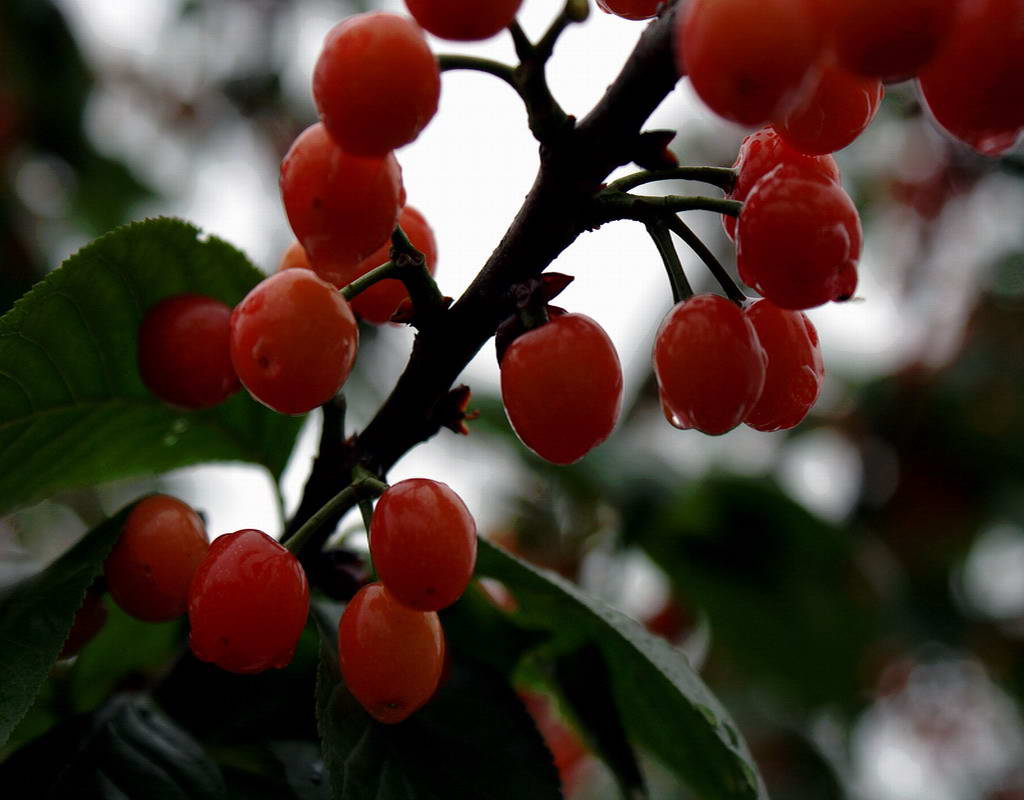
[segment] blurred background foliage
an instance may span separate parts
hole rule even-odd
[[[822,400],[809,420],[793,432],[768,436],[741,431],[714,442],[666,429],[652,377],[635,396],[615,437],[578,465],[557,469],[529,455],[510,432],[497,396],[477,390],[473,405],[481,411],[470,439],[503,469],[484,533],[531,561],[559,572],[635,616],[682,648],[740,723],[776,800],[1022,800],[1024,786],[1024,155],[986,162],[945,139],[930,126],[909,85],[892,88],[873,129],[840,157],[847,185],[860,206],[869,245],[864,264],[866,304],[887,290],[891,311],[876,318],[899,347],[868,363],[835,357]],[[89,1],[5,0],[0,6],[0,310],[5,310],[51,267],[83,243],[132,218],[202,209],[203,172],[240,144],[273,165],[312,115],[309,97],[289,88],[288,69],[274,33],[309,14],[341,16],[362,6],[281,0],[192,0],[162,4],[156,53],[98,49],[84,24]],[[99,640],[51,681],[19,734],[27,742],[65,715],[93,710],[109,690],[152,681],[182,642],[178,626],[140,626],[111,607],[112,622]],[[233,734],[249,724],[276,732],[272,750],[285,781],[290,755],[310,733],[306,717],[226,721],[206,718],[189,688],[201,682],[229,692],[194,663],[177,669],[156,696],[180,723],[193,728],[242,787],[267,754],[236,746]],[[77,493],[0,520],[0,559],[4,583],[48,560],[108,507],[138,489],[124,485],[103,493]],[[526,700],[549,741],[570,797],[614,797],[614,781],[579,741],[551,698],[533,693]],[[741,133],[699,116],[682,121],[677,147],[687,163],[731,164]],[[366,330],[363,363],[400,358],[404,344]],[[372,408],[387,390],[371,375],[349,389],[351,406]],[[686,797],[655,764],[645,764],[653,798]],[[716,224],[700,230],[727,263],[733,256]],[[279,234],[258,257],[268,266],[288,240]],[[267,683],[300,685],[299,671],[286,671]]]

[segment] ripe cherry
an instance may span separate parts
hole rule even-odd
[[[163,402],[186,409],[201,409],[217,405],[239,389],[240,385],[231,363],[228,344],[230,307],[212,298],[195,294],[181,294],[164,299],[148,310],[139,329],[138,348],[138,364],[141,377],[147,388]]]
[[[383,723],[392,724],[400,722],[424,705],[432,696],[439,685],[445,658],[445,641],[439,618],[435,612],[417,611],[406,607],[393,598],[380,583],[373,583],[360,590],[346,607],[339,624],[338,647],[341,672],[347,688],[372,717]]]
[[[388,279],[375,284],[352,299],[351,304],[354,311],[365,321],[378,325],[388,322],[397,308],[409,295],[404,285],[399,279]],[[398,221],[413,246],[423,254],[428,272],[433,276],[438,258],[436,241],[432,230],[421,213],[413,207],[405,206]],[[353,280],[389,260],[391,243],[387,243],[358,265],[346,282]]]
[[[370,534],[370,553],[379,579],[393,597],[406,606],[422,611],[436,611],[451,605],[462,595],[473,573],[476,555],[476,523],[459,496],[443,483],[426,479],[407,479],[392,486],[379,497],[372,519]]]
[[[141,620],[155,622],[172,620],[184,614],[187,608],[189,587],[196,569],[207,553],[209,545],[203,522],[191,507],[176,498],[159,494],[143,498],[130,512],[118,541],[104,563],[104,571],[109,592],[117,604],[128,614]]]
[[[831,155],[811,156],[797,151],[786,142],[773,127],[767,126],[744,138],[733,167],[737,172],[737,183],[728,198],[741,201],[745,200],[758,181],[774,168],[782,164],[789,165],[831,181],[840,181],[840,173],[837,163]],[[723,216],[723,223],[728,235],[735,240],[736,217]]]
[[[364,158],[349,154],[333,141],[322,124],[318,123],[306,129],[295,141],[282,161],[280,183],[283,201],[290,225],[314,264],[353,266],[385,243],[393,230],[405,200],[401,169],[393,154]]]
[[[864,76],[892,82],[905,79],[917,74],[936,54],[951,30],[957,0],[902,0],[896,3],[885,0],[830,0],[835,18],[834,46],[840,62],[846,69]]]
[[[744,419],[745,424],[760,431],[775,431],[792,428],[802,421],[818,397],[824,374],[824,367],[816,329],[804,313],[780,309],[769,301],[761,299],[751,304],[744,311],[746,318],[750,321],[767,356],[766,380],[760,398]]]
[[[604,11],[631,20],[642,20],[654,17],[659,6],[665,3],[665,0],[597,0],[598,6]]]
[[[258,530],[247,529],[217,537],[194,575],[189,594],[190,646],[196,657],[232,672],[246,674],[257,673],[273,667],[282,668],[289,664],[306,621],[309,607],[308,581],[299,562],[288,550],[268,535]]]
[[[856,285],[856,264],[860,255],[862,235],[859,217],[853,203],[840,185],[783,165],[775,169],[759,181],[746,200],[737,231],[737,261],[741,279],[779,307],[791,310],[807,309],[836,299],[849,298]]]
[[[333,397],[349,375],[356,356],[358,341],[358,327],[346,300],[330,285],[308,270],[290,269],[276,273],[257,285],[235,309],[231,317],[231,358],[241,382],[256,399],[280,413],[299,414],[315,408]]]
[[[920,73],[920,88],[925,101],[938,123],[955,137],[984,155],[997,156],[1014,146],[1024,128],[1024,105],[1021,101],[1021,77],[1024,73],[1024,0],[960,0],[952,29],[944,46],[937,55]]]
[[[804,95],[782,115],[775,120],[775,126],[786,142],[799,152],[812,155],[824,155],[843,149],[859,137],[875,117],[884,93],[881,80],[856,75],[828,61],[820,65],[820,77],[813,91]]]
[[[552,319],[518,337],[509,345],[500,362],[502,400],[511,425],[524,444],[544,459],[557,464],[568,464],[577,461],[611,434],[621,409],[623,382],[620,362],[611,340],[595,321],[583,314],[567,314]]]
[[[692,0],[684,13],[680,13],[676,35],[676,61],[681,74],[688,75],[698,96],[718,115],[742,125],[752,126],[762,124],[779,114],[801,89],[818,58],[823,45],[825,30],[812,6],[816,0]]]
[[[701,294],[678,303],[665,318],[657,333],[654,350],[654,369],[666,418],[674,426],[682,429],[693,428],[712,435],[723,434],[739,425],[760,397],[765,381],[765,356],[751,324],[736,305],[717,295]]]
[[[490,0],[483,2],[476,0],[406,0],[406,5],[410,13],[424,29],[441,38],[458,41],[475,41],[490,38],[511,24],[523,0]]]
[[[436,113],[440,95],[440,76],[438,64],[418,25],[408,17],[382,12],[370,12],[351,16],[339,23],[328,33],[313,74],[313,95],[325,127],[341,148],[352,155],[384,157],[391,151],[414,140]]]

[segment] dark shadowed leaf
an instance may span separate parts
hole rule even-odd
[[[15,586],[0,602],[0,746],[4,743],[31,705],[61,649],[89,585],[99,573],[103,562],[119,536],[124,520],[133,506],[129,506],[87,534],[73,547],[43,571]]]

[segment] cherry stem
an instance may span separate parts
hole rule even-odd
[[[710,211],[737,217],[742,209],[742,202],[732,200],[699,196],[680,196],[672,195],[661,197],[632,195],[614,190],[609,187],[597,194],[594,224],[599,225],[615,220],[628,219],[646,222],[665,213],[676,214],[684,211],[699,210]]]
[[[387,484],[368,473],[362,474],[328,501],[303,524],[296,532],[283,542],[284,546],[295,555],[299,554],[310,539],[319,529],[321,525],[335,514],[349,509],[358,502],[380,495],[388,488]]]
[[[439,65],[442,72],[456,70],[472,70],[492,75],[502,80],[512,87],[521,96],[521,89],[515,77],[515,68],[493,60],[471,56],[452,54],[443,54],[438,56]]]
[[[608,190],[621,192],[625,192],[649,183],[668,180],[681,180],[694,181],[716,186],[726,192],[730,192],[734,189],[737,178],[736,170],[727,168],[704,166],[682,166],[671,169],[654,171],[641,171],[613,181],[608,186]]]
[[[704,263],[715,278],[729,299],[741,307],[748,299],[721,263],[706,245],[692,229],[678,217],[673,214],[665,215],[664,224],[674,233],[681,238]]]
[[[392,261],[388,261],[364,274],[339,290],[342,295],[346,300],[350,300],[380,281],[387,279],[398,278],[398,265]]]
[[[647,222],[646,227],[659,252],[668,276],[673,296],[674,303],[678,303],[693,296],[693,291],[687,279],[668,229],[665,222],[659,220]]]

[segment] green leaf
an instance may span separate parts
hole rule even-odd
[[[536,727],[504,676],[488,667],[463,660],[454,662],[449,681],[425,707],[398,725],[382,725],[371,718],[338,680],[337,662],[330,647],[323,645],[316,696],[325,763],[329,772],[334,800],[480,800],[556,800],[562,797],[557,771]]]
[[[856,702],[863,652],[874,635],[867,583],[860,575],[848,535],[808,513],[769,481],[718,475],[680,490],[677,486],[656,487],[650,480],[635,488],[624,509],[625,539],[642,547],[667,573],[679,595],[709,616],[714,640],[740,670],[745,685],[761,685],[808,709],[821,705]]]
[[[6,742],[12,731],[30,707],[58,656],[88,587],[99,573],[103,562],[117,540],[125,519],[133,506],[129,506],[91,531],[46,569],[16,586],[0,603],[0,745]]]
[[[557,639],[567,640],[566,650],[582,646],[580,641],[594,644],[605,660],[615,703],[629,737],[647,750],[686,783],[701,800],[761,800],[768,797],[747,748],[728,714],[689,665],[684,655],[663,640],[646,632],[637,622],[587,596],[560,576],[531,567],[486,541],[480,539],[476,572],[498,579],[515,595],[519,608],[517,619],[528,628],[551,631],[556,640],[544,647],[557,652]]]
[[[188,292],[211,296],[233,306],[264,276],[237,250],[215,237],[202,237],[198,229],[180,220],[162,218],[126,225],[99,239],[72,256],[23,297],[0,321],[0,514],[61,489],[142,474],[157,473],[203,461],[251,461],[266,466],[276,478],[283,471],[302,420],[280,415],[254,402],[244,390],[216,408],[187,412],[167,406],[151,395],[141,382],[136,362],[137,330],[146,309],[167,296]]]
[[[34,793],[43,797],[126,798],[146,798],[150,800],[222,800],[226,794],[221,772],[194,739],[168,719],[148,698],[140,695],[119,695],[93,714],[75,716],[18,752],[0,767],[0,779],[6,785],[31,786]]]

